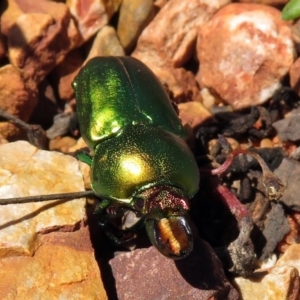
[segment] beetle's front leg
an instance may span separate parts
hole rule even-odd
[[[103,231],[108,238],[116,245],[121,245],[130,241],[135,238],[135,234],[131,231],[127,231],[120,229],[116,228],[112,225],[110,220],[111,216],[115,217],[119,217],[125,213],[124,208],[118,207],[114,207],[111,200],[107,199],[103,199],[100,203],[96,208],[94,212],[97,218],[99,226],[103,229]]]
[[[84,152],[80,152],[76,154],[76,156],[78,160],[87,164],[90,166],[92,165],[92,158],[88,153]]]

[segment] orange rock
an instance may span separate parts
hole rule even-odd
[[[0,31],[0,59],[1,61],[4,57],[5,59],[6,53],[6,46],[4,42],[3,36]]]
[[[211,1],[211,2],[206,1],[190,0],[188,4],[180,0],[169,1],[162,9],[161,9],[152,22],[148,25],[139,38],[137,46],[132,55],[148,65],[155,65],[159,67],[182,67],[186,61],[190,58],[194,51],[194,46],[199,28],[208,21],[217,10],[224,5],[230,2],[226,0]]]
[[[37,103],[37,87],[33,81],[24,79],[23,75],[18,69],[10,64],[0,68],[0,107],[5,111],[11,114],[16,116],[27,122],[34,108]],[[17,137],[20,133],[20,128],[9,122],[0,122],[0,131],[3,137],[8,139]]]
[[[299,291],[299,280],[298,271],[295,267],[287,266],[280,266],[269,269],[271,270],[259,270],[257,271],[247,278],[243,278],[239,277],[235,278],[233,284],[240,292],[242,299],[247,300],[273,299],[280,300],[297,300],[298,295]]]
[[[177,103],[191,101],[199,94],[199,90],[193,74],[181,68],[191,57],[194,51],[194,47],[198,30],[202,25],[206,23],[219,8],[231,1],[227,0],[220,0],[211,2],[205,1],[192,0],[187,4],[179,0],[174,0],[165,4],[150,24],[143,31],[138,40],[136,48],[132,54],[132,56],[140,60],[148,66],[168,88],[171,91],[172,97]]]
[[[8,7],[4,12],[1,19],[2,32],[7,36],[8,46],[8,51],[10,62],[15,66],[23,70],[25,78],[31,78],[38,82],[42,81],[45,77],[55,65],[62,61],[65,56],[74,46],[78,44],[79,37],[67,6],[64,4],[45,0],[37,1],[26,0],[22,1],[10,0]]]
[[[71,13],[76,21],[77,26],[81,36],[81,43],[85,42],[88,40],[104,26],[107,25],[110,19],[114,13],[118,10],[121,0],[114,0],[110,1],[100,0],[67,0],[66,3]]]
[[[140,34],[153,18],[155,14],[154,7],[154,0],[123,0],[121,6],[119,16],[117,31],[118,36],[120,40],[121,45],[123,46],[127,53],[132,49],[138,38]]]
[[[123,49],[117,36],[116,32],[114,28],[110,26],[105,26],[101,29],[100,29],[95,38],[92,45],[87,58],[86,57],[85,63],[92,58],[98,56],[121,56],[125,55],[124,49]]]
[[[60,99],[67,101],[71,100],[74,96],[74,91],[72,87],[72,83],[75,77],[78,73],[82,66],[84,61],[84,56],[79,49],[75,49],[67,54],[64,60],[59,64],[56,67],[50,74],[51,80],[57,88]]]
[[[298,58],[293,64],[290,69],[289,73],[290,77],[290,84],[293,89],[300,95],[300,58]]]
[[[58,137],[51,140],[50,139],[49,146],[49,150],[53,150],[60,151],[64,153],[68,153],[70,148],[70,147],[74,146],[77,142],[76,139],[73,138],[68,136],[63,136],[65,137]]]
[[[96,299],[107,299],[106,293],[103,286],[99,269],[94,257],[94,252],[90,241],[88,228],[84,227],[74,232],[56,232],[40,235],[38,241],[38,246],[33,256],[21,256],[2,258],[0,260],[0,274],[2,278],[0,282],[0,299],[85,299],[89,300]]]
[[[0,283],[0,299],[107,299],[90,239],[90,232],[83,222],[86,218],[85,199],[78,199],[70,201],[53,201],[4,205],[0,206],[1,219],[0,223],[0,274],[3,278]],[[83,183],[77,160],[70,156],[55,152],[39,150],[23,140],[15,143],[0,145],[0,198],[82,191]]]
[[[192,102],[181,103],[178,105],[179,113],[179,117],[181,120],[183,125],[187,124],[193,129],[197,128],[200,125],[206,120],[212,117],[211,113],[200,103],[199,102],[191,101]]]
[[[244,3],[257,3],[267,5],[274,6],[279,5],[283,5],[287,3],[288,3],[289,0],[258,0],[260,1],[254,0],[239,0],[239,2]]]
[[[290,26],[281,19],[280,11],[266,5],[234,3],[226,6],[219,10],[200,30],[197,45],[197,53],[200,63],[200,71],[197,76],[197,81],[218,93],[220,97],[235,109],[239,109],[264,103],[281,85],[280,81],[287,73],[294,60],[294,48]]]
[[[81,173],[76,159],[70,156],[55,152],[39,150],[35,147],[24,141],[18,141],[18,142],[6,144],[0,146],[0,198],[10,198],[39,195],[75,192],[83,191],[84,187]],[[32,254],[36,246],[36,237],[39,232],[48,232],[55,229],[59,229],[65,231],[71,231],[86,219],[85,208],[85,199],[75,199],[71,201],[55,202],[35,202],[20,204],[12,204],[0,206],[0,214],[2,215],[0,223],[0,256],[13,255],[13,254],[24,255]]]

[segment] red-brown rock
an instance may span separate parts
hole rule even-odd
[[[25,80],[22,73],[18,69],[10,64],[0,68],[0,108],[9,113],[16,116],[27,122],[37,102],[37,88],[35,84],[32,80]],[[20,132],[19,128],[13,124],[9,122],[0,122],[0,129],[1,133],[4,138],[12,138],[17,136]]]
[[[91,38],[95,34],[104,26],[107,25],[110,19],[114,13],[118,10],[121,0],[114,0],[110,1],[100,0],[67,0],[66,3],[69,8],[71,13],[76,21],[77,26],[81,36],[81,43],[85,42]]]
[[[210,88],[219,94],[221,98],[231,105],[234,109],[238,109],[250,106],[264,103],[281,85],[280,81],[287,73],[294,60],[294,47],[291,34],[291,30],[287,23],[281,20],[280,10],[267,6],[255,4],[245,4],[237,3],[228,5],[217,12],[211,20],[200,30],[197,48],[198,57],[200,61],[200,72],[198,75],[198,82],[202,85]]]
[[[66,4],[43,0],[34,2],[29,0],[10,0],[8,8],[3,14],[1,20],[2,32],[7,36],[8,46],[8,53],[11,64],[23,70],[25,77],[34,79],[37,82],[42,81],[49,72],[53,69],[55,65],[62,61],[67,53],[78,43],[79,36],[75,27],[68,8]]]
[[[40,235],[36,246],[36,250],[33,256],[20,256],[0,258],[0,275],[2,279],[0,282],[0,299],[6,299],[85,299],[90,300],[99,299],[103,300],[108,299],[101,280],[101,275],[97,264],[94,258],[94,252],[90,241],[88,228],[84,227],[74,232],[54,232]]]
[[[194,51],[194,46],[199,28],[208,21],[219,8],[231,1],[225,0],[212,1],[210,2],[206,1],[192,0],[187,3],[180,0],[174,0],[167,3],[159,12],[151,23],[146,28],[139,37],[137,46],[132,55],[149,65],[176,67],[182,67],[191,56]]]
[[[71,100],[74,96],[74,91],[72,87],[72,83],[75,77],[78,73],[82,66],[84,61],[84,56],[79,49],[75,49],[68,53],[63,61],[59,64],[57,66],[53,71],[50,76],[52,82],[57,89],[58,94],[60,99],[66,101]]]
[[[130,299],[141,300],[174,299],[189,300],[198,299],[196,300],[221,299],[219,300],[239,299],[238,293],[234,290],[225,277],[222,267],[209,245],[199,239],[195,244],[194,251],[186,259],[175,261],[162,256],[153,246],[147,249],[140,249],[126,254],[122,254],[109,261],[115,278],[118,300],[124,300]]]
[[[180,67],[191,58],[193,52],[197,34],[201,26],[207,22],[218,9],[229,2],[228,0],[220,0],[212,2],[193,0],[188,3],[177,0],[166,3],[150,24],[144,30],[138,40],[137,46],[132,56],[140,60],[150,67],[162,82],[171,92],[171,98],[177,102],[192,101],[197,95],[199,91],[193,74]]]

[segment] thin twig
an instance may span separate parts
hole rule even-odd
[[[15,204],[25,203],[40,202],[54,200],[71,200],[85,197],[94,196],[96,196],[95,195],[94,191],[90,190],[88,191],[69,193],[54,194],[46,195],[30,196],[26,197],[8,198],[4,199],[0,199],[0,205]]]
[[[0,107],[0,116],[13,123],[27,132],[27,136],[30,143],[40,149],[45,149],[46,147],[46,135],[44,131],[40,125],[31,125],[27,123],[15,116],[8,113],[2,109]]]

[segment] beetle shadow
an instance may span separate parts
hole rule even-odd
[[[221,263],[217,257],[214,251],[208,243],[203,240],[199,238],[198,234],[193,229],[194,242],[194,246],[192,252],[184,259],[175,261],[176,267],[181,275],[189,284],[195,288],[208,291],[209,290],[216,291],[225,290],[227,280]]]

